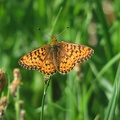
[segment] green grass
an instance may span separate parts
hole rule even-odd
[[[108,105],[107,110],[105,117],[105,120],[114,119],[114,117],[115,111],[119,96],[120,96],[119,94],[120,92],[120,62],[118,68],[116,75],[114,84],[113,88],[113,92],[112,93],[111,98]]]
[[[116,0],[108,2],[107,0],[97,0],[93,1],[89,0],[64,1],[60,0],[48,1],[41,0],[35,1],[30,0],[28,1],[8,1],[2,0],[0,3],[0,69],[2,67],[9,77],[8,80],[11,83],[13,79],[13,68],[20,68],[22,76],[22,81],[23,85],[20,86],[18,95],[16,101],[11,95],[7,95],[9,93],[9,82],[6,87],[1,95],[6,94],[9,98],[9,103],[6,109],[4,118],[5,120],[14,119],[19,119],[19,114],[18,101],[20,100],[24,101],[23,108],[26,112],[25,116],[25,120],[32,120],[34,119],[39,120],[41,116],[41,108],[42,98],[45,87],[44,80],[44,76],[40,72],[36,71],[30,71],[23,68],[18,65],[18,60],[25,54],[32,50],[50,42],[51,38],[43,33],[44,32],[50,35],[56,35],[56,36],[68,26],[71,27],[68,29],[57,38],[59,42],[63,41],[70,42],[87,45],[94,49],[94,54],[88,61],[83,63],[78,67],[79,71],[73,70],[67,75],[62,75],[58,73],[51,77],[49,86],[48,86],[45,98],[44,105],[44,120],[104,120],[118,120],[120,117],[120,102],[119,104],[120,96],[119,98],[120,90],[120,64],[119,66],[120,58],[120,19],[119,21],[120,2]],[[43,32],[38,31],[37,28],[41,28]],[[106,15],[105,9],[110,10]]]

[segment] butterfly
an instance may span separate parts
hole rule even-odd
[[[50,44],[47,44],[40,47],[32,51],[25,55],[21,58],[20,59],[18,63],[23,67],[30,70],[37,70],[44,74],[48,76],[50,76],[56,73],[57,71],[62,74],[66,74],[73,69],[73,68],[76,64],[77,63],[82,63],[82,62],[87,60],[91,57],[94,52],[95,51],[91,48],[83,45],[71,43],[65,42],[58,42],[56,38],[56,36],[53,36],[51,41]]]

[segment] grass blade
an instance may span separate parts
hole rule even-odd
[[[120,93],[120,62],[119,64],[116,76],[113,90],[112,96],[107,108],[106,115],[104,120],[110,120],[114,119],[115,110],[117,102],[118,102],[118,98]]]

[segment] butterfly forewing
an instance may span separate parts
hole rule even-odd
[[[31,70],[33,69],[38,70],[44,74],[51,75],[49,74],[54,74],[56,72],[55,68],[53,64],[53,61],[51,60],[50,53],[48,50],[48,45],[43,45],[45,46],[40,47],[35,50],[34,50],[29,53],[25,55],[19,60],[19,64],[25,68],[27,69],[31,69]]]
[[[59,69],[58,71],[63,74],[65,74],[69,72],[75,65],[75,64],[80,62],[80,63],[88,59],[89,58],[90,58],[94,51],[90,48],[89,47],[77,44],[75,44],[64,42],[60,42],[59,45],[61,46],[60,49],[61,53],[60,51],[59,64]]]

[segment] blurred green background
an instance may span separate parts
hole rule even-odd
[[[19,100],[23,100],[23,108],[21,108],[25,110],[25,120],[39,120],[40,114],[41,109],[40,109],[43,92],[45,86],[44,83],[44,76],[40,72],[31,70],[31,71],[25,69],[18,65],[18,60],[25,54],[32,50],[50,42],[51,38],[42,32],[37,29],[40,28],[46,33],[50,35],[57,35],[68,26],[71,27],[68,29],[57,38],[59,42],[63,41],[70,42],[87,45],[94,49],[94,54],[88,61],[76,66],[70,73],[66,75],[62,75],[58,73],[51,77],[51,81],[46,96],[45,101],[44,120],[104,120],[118,120],[120,117],[120,102],[117,102],[120,100],[119,96],[120,92],[120,69],[119,65],[120,59],[120,0],[94,0],[96,1],[88,0],[51,0],[19,0],[1,0],[0,3],[0,67],[6,72],[8,80],[11,83],[13,79],[13,72],[14,68],[20,68],[22,77],[22,84],[19,90]],[[6,109],[4,117],[5,120],[16,120],[16,110],[15,106],[16,100],[9,94],[9,103]],[[3,92],[6,94],[9,90],[9,82]],[[57,16],[59,18],[56,20]]]

